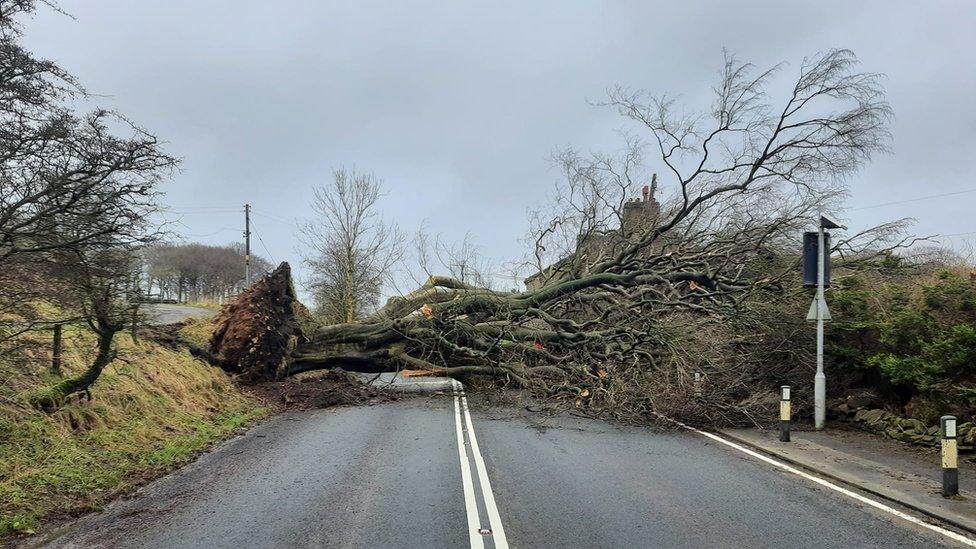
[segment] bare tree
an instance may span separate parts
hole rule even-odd
[[[563,182],[556,185],[548,202],[529,212],[530,230],[525,240],[531,246],[531,257],[522,265],[538,272],[537,284],[548,282],[559,273],[578,273],[587,263],[592,264],[607,257],[624,240],[614,237],[625,224],[628,208],[633,209],[633,201],[642,182],[650,182],[647,198],[652,198],[656,190],[656,175],[651,183],[642,164],[642,152],[639,142],[631,138],[627,142],[627,150],[621,155],[594,154],[586,158],[570,148],[553,155],[564,176]]]
[[[312,273],[306,284],[312,294],[317,315],[327,323],[354,322],[374,310],[378,304],[384,285],[388,282],[394,266],[403,256],[402,238],[397,227],[385,224],[378,213],[378,203],[381,195],[382,181],[372,174],[341,168],[334,171],[332,182],[315,189],[315,198],[312,207],[318,217],[302,226],[303,239],[310,251],[303,259]]]
[[[157,139],[116,113],[100,109],[83,116],[76,115],[67,103],[87,96],[72,76],[52,62],[36,58],[18,44],[20,33],[14,18],[34,10],[34,1],[5,2],[0,20],[0,186],[0,266],[18,254],[43,252],[74,246],[115,245],[119,236],[137,240],[143,234],[145,215],[154,209],[155,188],[165,170],[175,165],[175,160],[159,151]],[[112,128],[120,129],[128,135],[119,136]]]
[[[487,288],[492,286],[491,270],[493,266],[481,253],[471,234],[466,232],[461,241],[447,241],[440,235],[430,235],[423,223],[412,239],[413,254],[418,268],[423,275],[423,280],[418,280],[416,276],[411,276],[415,284],[420,285],[438,272],[445,273],[463,283]]]
[[[47,267],[59,260],[61,253],[73,252],[83,255],[123,245],[145,243],[153,234],[146,220],[156,207],[157,185],[176,160],[162,152],[157,139],[116,113],[100,109],[78,116],[69,105],[87,96],[72,76],[52,62],[35,57],[19,45],[20,31],[15,18],[32,13],[36,4],[31,0],[4,2],[0,11],[0,277],[5,283],[0,294],[0,312],[9,312],[0,323],[0,336],[18,333],[38,320],[30,318],[30,308],[23,305],[49,295],[50,285],[41,280]]]

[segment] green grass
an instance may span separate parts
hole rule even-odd
[[[0,356],[0,534],[35,531],[47,516],[78,513],[99,507],[120,494],[191,459],[195,454],[268,413],[256,400],[240,391],[226,374],[182,352],[173,351],[148,342],[133,344],[126,334],[117,339],[121,358],[110,365],[91,389],[92,401],[77,398],[55,413],[45,414],[27,405],[25,397],[31,390],[59,379],[46,371],[50,355],[44,350]],[[71,375],[83,369],[93,339],[81,328],[65,331],[64,375]]]

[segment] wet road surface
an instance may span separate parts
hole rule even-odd
[[[232,548],[331,547],[742,547],[887,547],[952,546],[945,538],[741,454],[694,433],[621,426],[569,416],[548,419],[516,408],[474,408],[469,416],[478,440],[472,440],[462,410],[451,395],[420,397],[370,406],[329,409],[280,415],[229,441],[180,471],[145,487],[134,498],[122,501],[61,531],[49,547],[131,547],[135,548],[222,547]],[[481,465],[490,482],[493,506],[486,500]],[[493,521],[490,506],[498,509]]]

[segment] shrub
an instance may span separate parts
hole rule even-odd
[[[976,383],[976,283],[949,268],[927,274],[922,271],[898,278],[847,279],[843,288],[834,291],[832,307],[837,311],[838,321],[830,332],[829,356],[836,364],[857,369],[873,369],[893,384],[913,394],[928,392],[943,392],[946,396],[969,400]]]

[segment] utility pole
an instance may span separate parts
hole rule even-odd
[[[245,230],[244,234],[245,240],[245,283],[248,287],[251,281],[250,264],[250,237],[251,233],[250,228],[250,205],[245,203]]]

